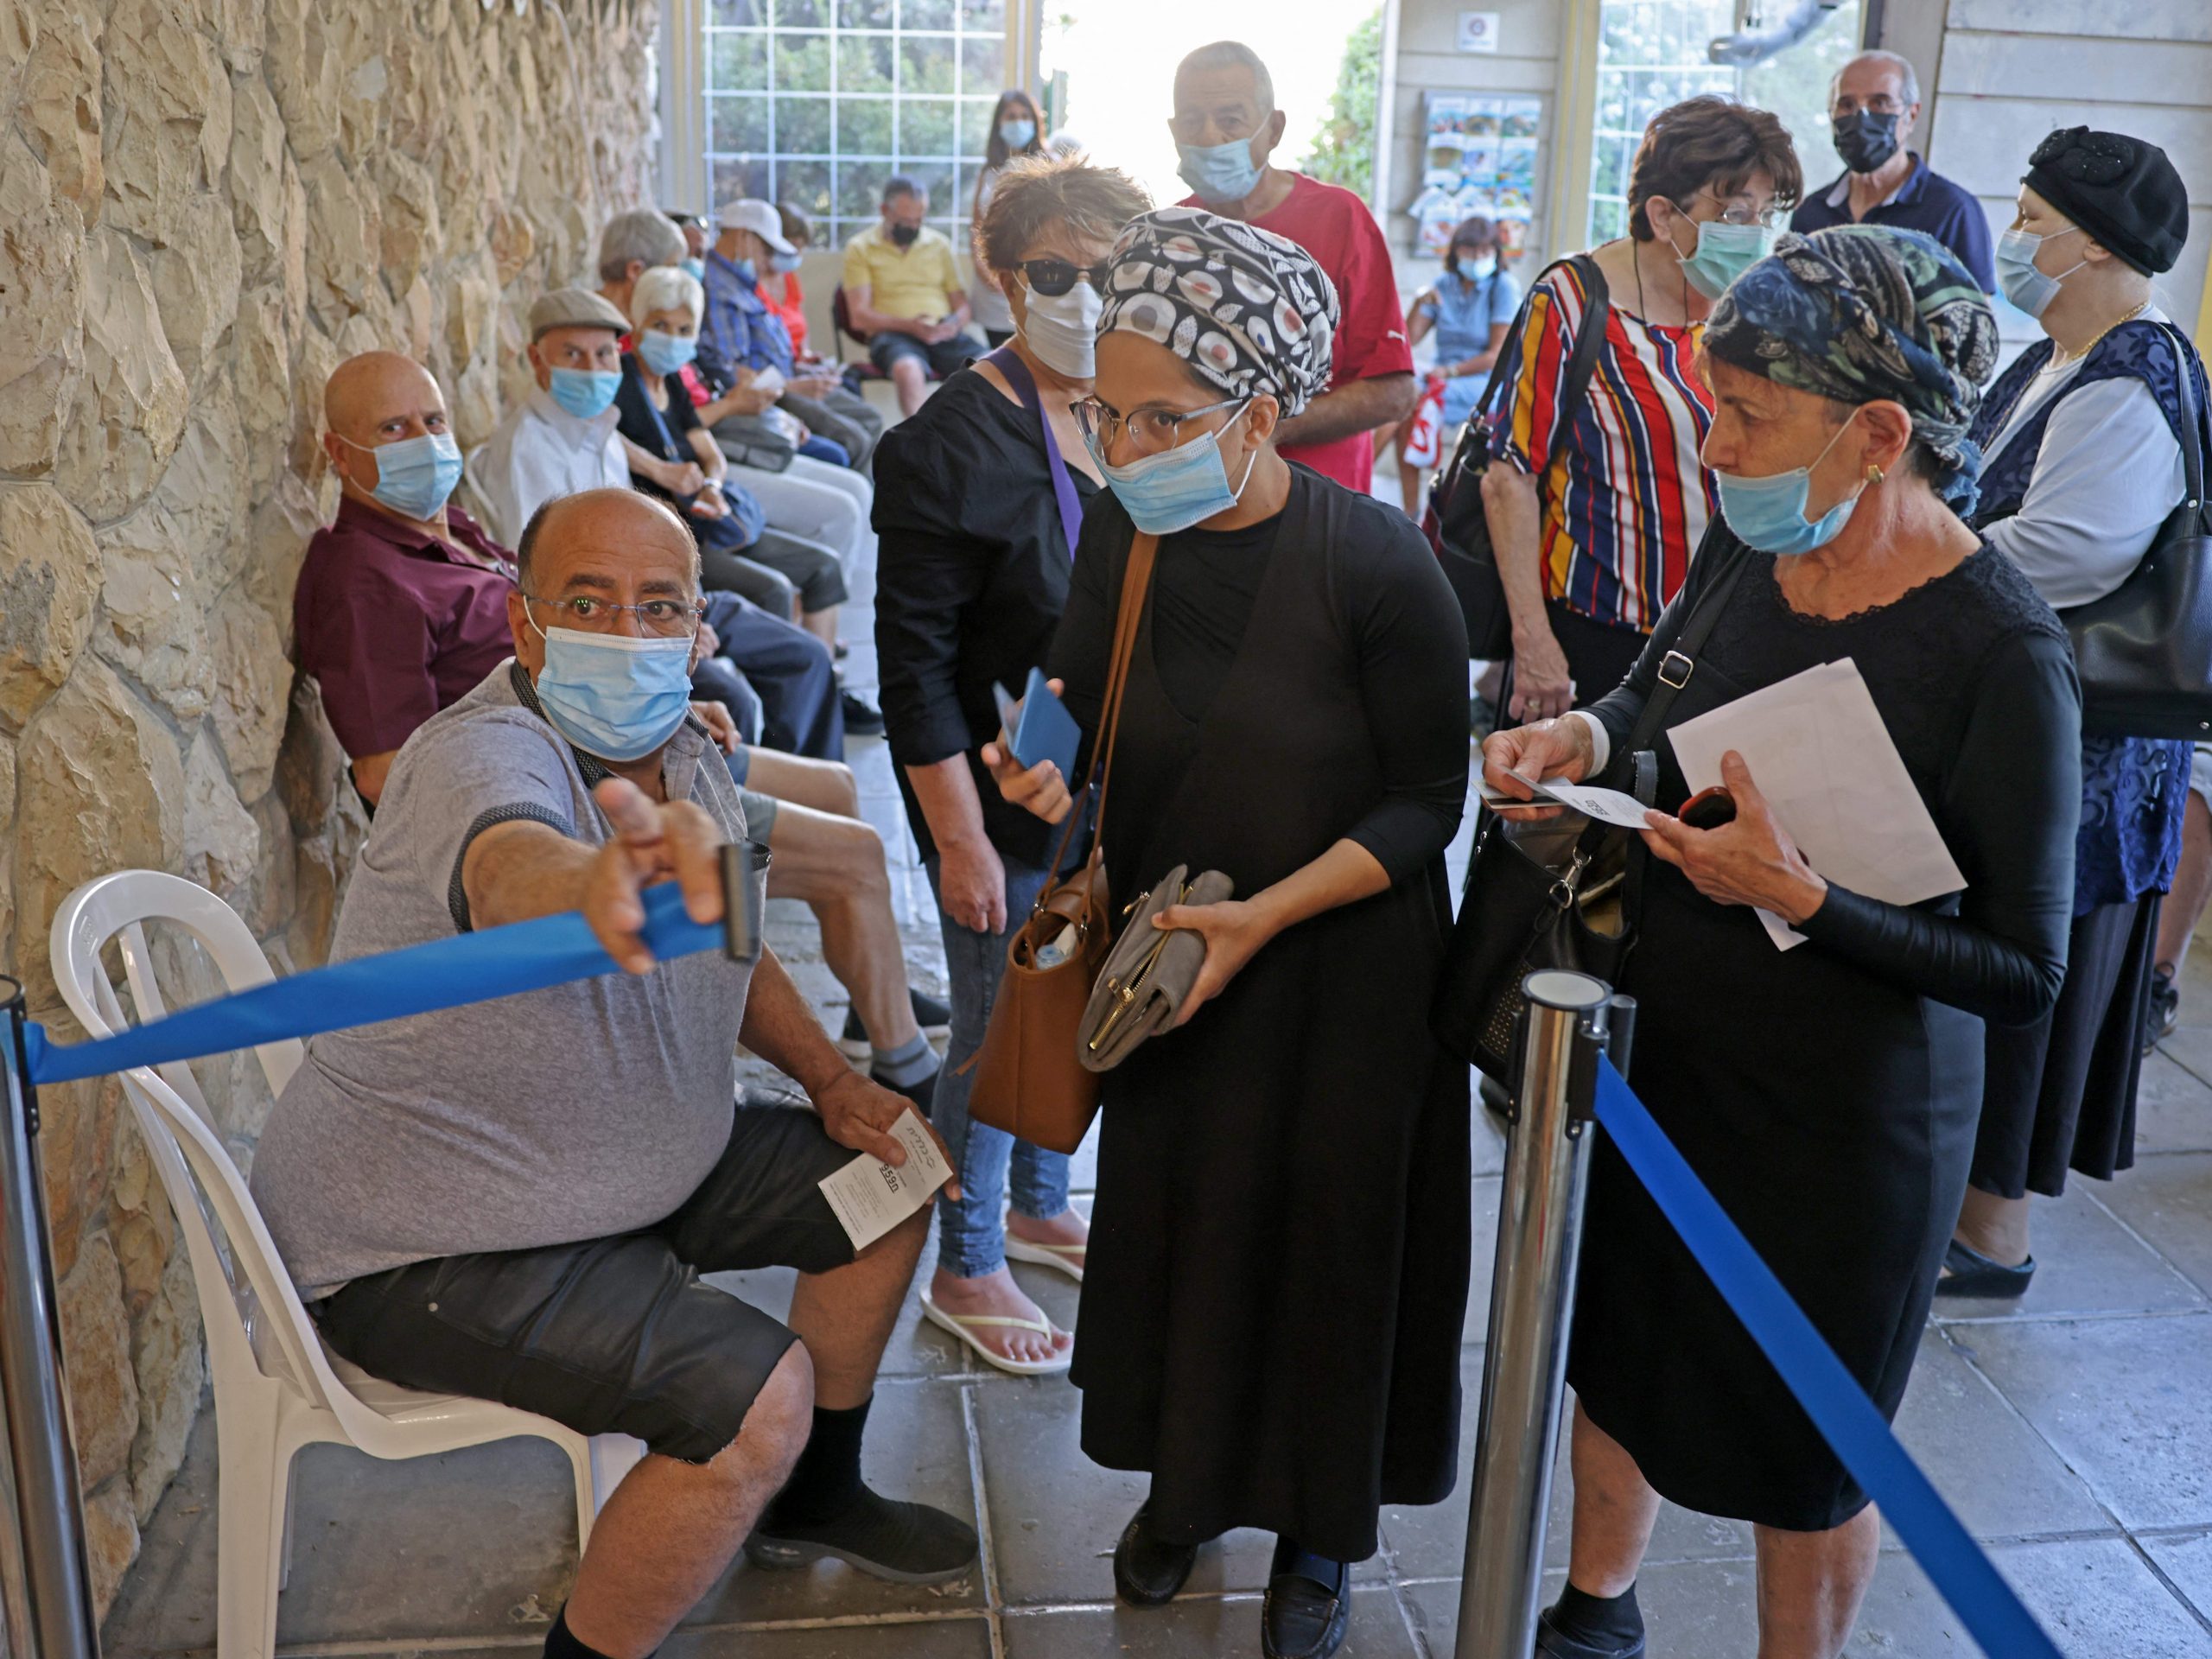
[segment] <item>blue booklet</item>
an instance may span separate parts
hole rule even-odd
[[[994,688],[1001,720],[1014,758],[1027,769],[1049,759],[1072,788],[1075,763],[1081,736],[1079,727],[1049,686],[1041,667],[1032,669],[1020,704],[1001,683]]]

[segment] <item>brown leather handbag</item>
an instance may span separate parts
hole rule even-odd
[[[1100,725],[1102,741],[1092,766],[1098,783],[1089,853],[1078,871],[1047,883],[1032,912],[1009,940],[1006,967],[982,1046],[969,1105],[969,1116],[1048,1150],[1071,1154],[1087,1134],[1098,1106],[1099,1077],[1078,1058],[1079,1033],[1087,1002],[1111,948],[1113,933],[1109,890],[1099,842],[1127,676],[1157,553],[1157,537],[1139,533],[1132,541],[1122,587],[1113,654]],[[1062,869],[1072,836],[1084,817],[1079,795],[1054,851],[1051,868]],[[1073,937],[1064,950],[1058,943],[1071,931]]]

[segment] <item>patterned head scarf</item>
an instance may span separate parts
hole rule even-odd
[[[1913,432],[1940,463],[1936,491],[1962,513],[1971,510],[1981,456],[1967,435],[1997,355],[1995,317],[1978,283],[1950,251],[1923,232],[1856,224],[1780,237],[1772,255],[1744,271],[1716,302],[1704,332],[1703,349],[1717,359],[1789,387],[1853,405],[1886,399],[1902,404],[1911,416]]]
[[[1244,399],[1265,392],[1279,400],[1284,417],[1294,416],[1328,385],[1339,305],[1334,285],[1309,253],[1287,238],[1193,207],[1173,207],[1142,214],[1125,226],[1115,245],[1097,334],[1125,329],[1165,346],[1230,396]]]

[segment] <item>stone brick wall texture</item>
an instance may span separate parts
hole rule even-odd
[[[87,878],[125,866],[174,870],[213,887],[243,914],[283,971],[318,963],[364,823],[311,695],[294,689],[289,597],[307,536],[337,500],[317,446],[323,380],[342,358],[374,346],[410,352],[439,376],[464,447],[482,441],[526,384],[520,318],[543,288],[590,276],[591,237],[610,213],[652,201],[657,8],[647,0],[0,0],[0,969],[24,981],[35,1016],[71,1038],[48,967],[47,930],[59,900]],[[70,1384],[100,1605],[105,1610],[181,1452],[205,1384],[197,1297],[175,1218],[113,1083],[45,1090],[43,1147]],[[244,1165],[270,1103],[250,1063],[198,1067],[217,1127]]]

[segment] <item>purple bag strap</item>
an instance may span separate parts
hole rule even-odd
[[[1004,376],[1020,397],[1023,407],[1036,415],[1041,426],[1058,513],[1071,559],[1074,557],[1083,519],[1083,508],[1077,489],[1061,452],[1052,425],[1044,414],[1040,394],[1032,374],[1016,353],[1003,346],[985,357]]]

